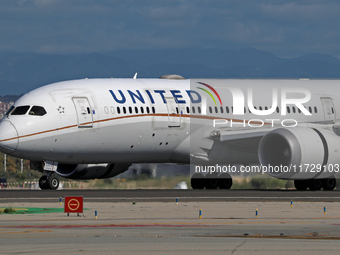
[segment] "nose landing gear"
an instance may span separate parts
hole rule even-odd
[[[59,180],[56,174],[52,173],[48,175],[50,176],[43,175],[39,180],[39,185],[40,189],[44,190],[49,189],[54,190],[58,189],[59,185]]]

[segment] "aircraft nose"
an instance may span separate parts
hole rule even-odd
[[[10,154],[14,152],[17,148],[18,144],[18,135],[17,131],[10,121],[6,120],[2,120],[0,123],[0,151],[1,151],[6,154]]]

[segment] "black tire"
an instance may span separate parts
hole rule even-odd
[[[310,179],[308,182],[308,186],[310,190],[314,191],[318,190],[322,190],[321,189],[323,186],[323,180],[321,179]]]
[[[218,174],[216,173],[212,173],[214,174],[207,174],[204,179],[205,185],[204,185],[206,189],[217,189],[219,186],[218,178]]]
[[[308,186],[308,181],[306,180],[294,180],[294,185],[295,187],[298,191],[302,191],[307,190]]]
[[[50,189],[54,190],[58,189],[59,185],[59,179],[56,177],[58,176],[52,175],[50,176],[49,176],[47,180],[47,184],[49,188]]]
[[[47,176],[43,175],[45,176],[40,177],[39,182],[39,186],[41,190],[43,190],[47,189]]]
[[[220,189],[230,189],[232,185],[232,179],[230,175],[231,174],[225,173],[223,173],[218,176],[218,185]]]
[[[333,177],[329,178],[323,179],[323,184],[322,186],[324,190],[334,190],[334,189],[336,186],[336,181],[335,177]]]
[[[198,173],[194,174],[191,178],[191,185],[192,189],[204,189],[204,176],[201,174]]]

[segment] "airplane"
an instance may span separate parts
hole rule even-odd
[[[59,176],[71,179],[90,179],[111,178],[127,170],[130,165],[136,163],[169,163],[190,165],[191,185],[193,189],[230,189],[232,185],[232,176],[235,171],[260,171],[263,175],[286,180],[293,180],[296,190],[333,190],[336,185],[335,173],[339,172],[340,157],[340,127],[339,123],[340,101],[339,80],[281,79],[186,79],[178,75],[166,75],[159,78],[141,79],[136,75],[132,78],[83,79],[58,82],[32,90],[17,100],[0,122],[0,151],[9,155],[30,160],[30,168],[45,173],[39,180],[40,189],[57,189],[59,185]],[[234,168],[239,165],[243,168]]]

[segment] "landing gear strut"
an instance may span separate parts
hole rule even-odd
[[[39,185],[40,189],[44,190],[49,189],[55,190],[58,189],[59,185],[59,180],[57,176],[53,173],[48,176],[45,175],[40,178],[39,181]]]

